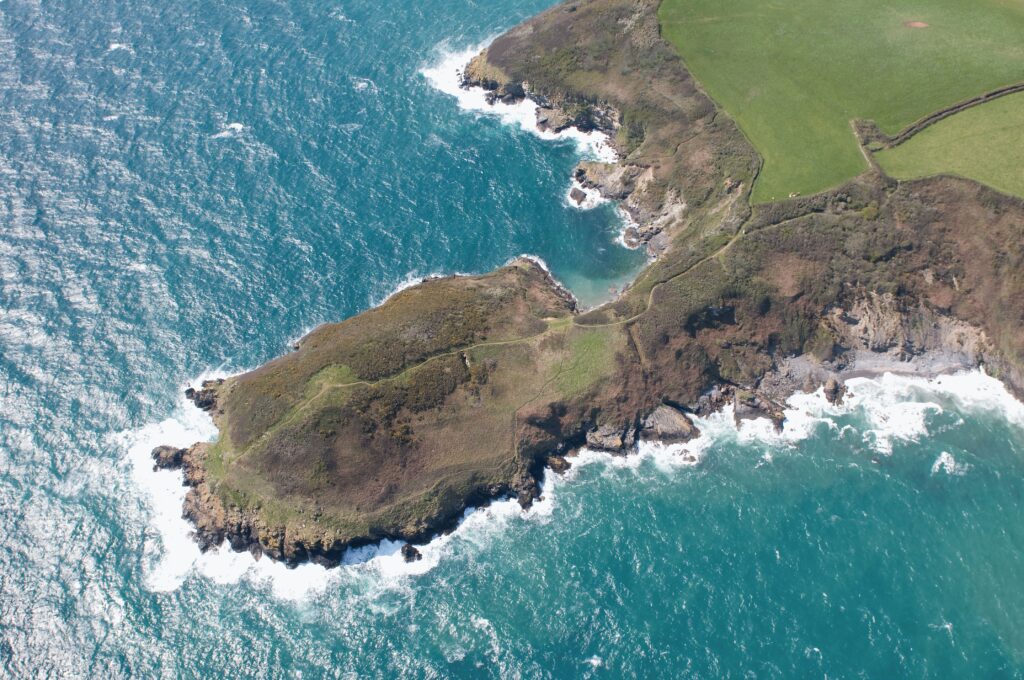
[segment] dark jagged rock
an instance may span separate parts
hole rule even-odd
[[[577,205],[581,205],[586,199],[586,193],[577,187],[573,187],[571,190],[569,195],[571,200]]]
[[[199,390],[190,387],[185,390],[185,396],[195,404],[199,408],[205,411],[211,411],[215,409],[217,405],[217,397],[216,388],[223,384],[223,379],[204,381]]]
[[[184,454],[186,453],[186,449],[169,446],[159,446],[152,450],[151,455],[155,461],[154,470],[163,469],[177,469],[181,467]]]
[[[548,468],[557,474],[563,474],[571,468],[571,463],[563,456],[554,455],[547,458],[546,465]]]
[[[405,562],[408,563],[414,562],[422,559],[422,554],[414,545],[407,543],[401,548],[401,554]]]
[[[829,376],[824,386],[824,395],[828,402],[834,404],[840,404],[846,391],[845,385],[837,380],[835,376]]]

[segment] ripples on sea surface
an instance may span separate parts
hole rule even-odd
[[[94,677],[548,676],[975,677],[1020,676],[1024,663],[1021,418],[981,400],[958,404],[940,389],[869,383],[861,388],[892,405],[880,414],[865,406],[807,421],[803,439],[731,428],[723,418],[706,422],[696,467],[660,450],[623,462],[588,454],[567,479],[548,482],[545,502],[525,516],[506,503],[472,515],[451,539],[429,546],[416,575],[390,555],[333,571],[250,566],[245,555],[196,559],[189,545],[175,550],[175,479],[147,473],[146,448],[164,439],[199,437],[210,426],[182,403],[180,388],[204,372],[240,370],[273,358],[310,327],[364,310],[408,279],[432,273],[483,272],[522,252],[538,254],[585,300],[596,301],[642,266],[642,255],[614,245],[619,223],[610,204],[586,213],[569,209],[563,199],[578,151],[458,110],[454,100],[430,88],[420,70],[541,10],[548,2],[43,3],[9,0],[0,5],[0,543],[0,665],[9,676]]]

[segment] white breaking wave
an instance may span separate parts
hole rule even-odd
[[[597,464],[605,466],[609,470],[638,470],[646,463],[650,462],[658,469],[664,472],[671,472],[684,468],[695,467],[702,462],[708,449],[715,441],[713,430],[706,431],[702,430],[701,436],[682,444],[666,444],[650,441],[640,441],[635,452],[625,455],[609,453],[584,447],[574,456],[569,459],[573,466],[563,477],[572,480],[575,476],[574,470]]]
[[[536,255],[523,253],[509,260],[506,264],[510,264],[516,259],[526,259],[533,262],[549,275],[553,276],[549,266],[544,259]]]
[[[438,272],[422,275],[415,272],[410,272],[400,281],[386,294],[378,299],[371,297],[370,304],[370,308],[379,307],[403,291],[416,286],[426,281],[438,278],[444,278],[452,276],[459,277],[473,276],[473,274],[462,272],[456,272],[449,274],[445,274]]]
[[[174,415],[166,420],[115,435],[114,443],[125,450],[131,476],[149,510],[144,548],[145,586],[155,592],[176,591],[193,573],[219,584],[236,584],[243,580],[268,587],[274,596],[282,600],[305,601],[343,580],[369,581],[371,586],[381,589],[401,588],[408,577],[424,574],[436,567],[444,556],[467,546],[481,548],[504,531],[511,520],[547,521],[553,510],[553,494],[558,481],[541,483],[542,497],[524,511],[514,499],[497,500],[487,507],[467,509],[455,530],[418,547],[423,559],[407,564],[399,552],[404,542],[386,540],[379,543],[345,551],[340,568],[328,569],[308,562],[293,568],[265,557],[257,560],[248,552],[234,552],[227,544],[203,554],[191,536],[192,526],[181,515],[186,490],[180,471],[154,470],[151,450],[160,445],[187,447],[199,441],[213,441],[218,431],[209,416],[186,399],[182,394]],[[224,373],[200,375],[192,384],[198,385],[204,380],[226,377]]]
[[[234,122],[235,123],[230,123],[221,131],[215,134],[211,135],[211,139],[218,139],[232,137],[236,135],[244,129],[244,125],[240,123]]]
[[[402,542],[386,541],[345,552],[341,566],[332,570],[308,563],[292,569],[266,558],[257,561],[248,553],[235,553],[226,546],[203,554],[190,536],[191,526],[181,515],[185,492],[180,471],[154,471],[150,453],[157,445],[189,446],[195,442],[212,440],[218,434],[209,416],[182,397],[173,418],[117,435],[116,442],[125,449],[133,478],[150,510],[144,548],[145,585],[155,591],[174,591],[193,573],[220,584],[235,584],[242,580],[265,585],[279,599],[301,601],[326,590],[334,583],[355,580],[381,590],[407,587],[407,578],[429,572],[445,558],[469,548],[482,550],[515,520],[551,521],[558,486],[572,482],[578,470],[591,465],[602,465],[610,472],[627,469],[638,470],[647,462],[668,474],[699,466],[713,448],[733,442],[742,445],[756,442],[771,447],[757,465],[771,463],[771,450],[787,448],[813,435],[820,426],[841,433],[836,417],[852,414],[864,418],[865,428],[857,428],[875,452],[891,454],[895,440],[912,441],[927,434],[927,414],[943,410],[943,403],[959,410],[993,412],[1024,428],[1024,406],[1010,395],[1000,382],[978,370],[929,379],[891,375],[849,380],[842,406],[828,403],[822,390],[810,394],[796,393],[787,403],[785,428],[779,433],[768,419],[747,420],[736,426],[731,406],[706,417],[693,418],[702,435],[687,443],[671,445],[641,441],[635,454],[623,456],[583,448],[572,460],[572,467],[565,475],[545,474],[541,498],[524,511],[514,499],[499,500],[484,508],[467,510],[455,530],[418,547],[423,559],[407,564],[400,553]],[[964,475],[971,466],[957,462],[951,454],[944,451],[932,465],[931,474]],[[220,375],[203,375],[194,382],[198,383]]]
[[[702,431],[699,437],[687,443],[672,445],[641,441],[635,453],[626,457],[584,448],[571,460],[574,468],[597,464],[606,466],[609,472],[627,469],[638,471],[648,461],[661,471],[670,472],[700,465],[711,449],[735,444],[738,448],[759,445],[766,449],[756,466],[771,464],[775,453],[790,450],[822,429],[828,429],[836,438],[851,432],[859,433],[865,445],[877,454],[892,455],[895,444],[915,442],[928,435],[928,417],[950,408],[965,412],[992,412],[1024,428],[1024,406],[1010,394],[1002,383],[979,369],[931,378],[900,376],[888,373],[875,378],[858,378],[847,381],[848,391],[840,405],[832,404],[826,399],[822,387],[812,393],[795,393],[786,402],[784,427],[780,432],[768,418],[759,418],[735,422],[733,405],[728,405],[720,411],[704,417],[693,417],[693,423]],[[956,461],[952,454],[944,451],[931,466],[932,474],[965,475],[970,469],[970,465]],[[852,417],[863,424],[840,425],[841,417]],[[574,476],[571,469],[566,477]]]
[[[351,77],[350,80],[352,83],[355,90],[359,92],[366,91],[375,94],[379,91],[376,83],[372,79],[359,77]]]
[[[626,242],[626,233],[631,227],[638,230],[639,224],[633,218],[628,211],[623,208],[621,204],[615,208],[622,222],[622,227],[616,240],[622,247],[633,250],[640,246],[632,245]]]
[[[1024,426],[1024,406],[1009,393],[1003,384],[979,369],[931,378],[904,376],[888,373],[875,378],[854,378],[846,382],[847,390],[841,406],[829,404],[820,388],[815,394],[796,394],[788,401],[787,428],[790,420],[811,424],[828,420],[834,428],[833,418],[844,413],[856,413],[865,419],[867,428],[861,431],[864,442],[880,454],[890,455],[896,442],[914,442],[927,435],[928,417],[951,408],[966,412],[994,412],[1013,423]]]
[[[426,281],[437,278],[456,277],[469,277],[479,275],[465,272],[456,272],[449,274],[444,274],[437,272],[425,275],[421,275],[415,272],[410,272],[389,291],[385,295],[370,299],[370,308],[379,307],[403,291],[416,286]],[[547,263],[540,256],[524,253],[510,259],[505,263],[506,267],[517,259],[527,259],[535,263],[549,275],[567,292],[572,295],[568,288],[554,277]]]
[[[937,458],[933,464],[931,470],[931,474],[934,475],[943,472],[951,476],[961,476],[965,474],[970,470],[971,466],[966,463],[958,463],[951,453],[943,451]]]
[[[863,420],[863,425],[855,428],[866,445],[878,454],[891,455],[896,442],[915,442],[928,435],[929,417],[951,408],[963,412],[983,412],[994,413],[1019,426],[1024,426],[1024,405],[1013,397],[1001,382],[978,369],[930,378],[903,376],[888,373],[872,378],[854,378],[846,381],[847,392],[839,405],[828,403],[822,387],[812,393],[795,393],[786,402],[784,430],[779,433],[768,419],[746,420],[736,429],[738,441],[744,443],[756,441],[782,447],[792,445],[809,437],[821,427],[829,428],[838,434],[853,427],[846,425],[842,429],[836,419],[843,416],[852,416]],[[970,467],[958,466],[947,470],[946,462],[953,460],[950,454],[939,468],[955,474],[963,474]],[[717,417],[695,421],[701,426]],[[722,412],[731,420],[731,407]]]
[[[556,133],[549,130],[541,130],[537,125],[537,104],[528,98],[510,105],[499,101],[493,104],[487,103],[487,92],[480,87],[466,88],[461,87],[461,73],[470,60],[486,47],[488,41],[480,45],[459,51],[445,51],[435,65],[422,68],[420,72],[435,89],[456,98],[461,109],[497,117],[504,123],[517,126],[526,131],[548,140],[573,140],[584,155],[592,159],[612,163],[619,159],[606,134],[597,131],[583,132],[573,127]]]
[[[413,287],[431,278],[442,276],[440,273],[436,273],[423,276],[411,271],[387,293],[378,300],[371,298],[370,307],[379,307],[403,291]]]

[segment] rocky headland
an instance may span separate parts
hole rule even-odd
[[[465,86],[486,88],[494,101],[515,102],[528,97],[538,104],[538,125],[556,130],[570,126],[605,132],[616,146],[618,163],[581,162],[574,179],[622,205],[636,225],[628,238],[657,257],[616,300],[584,313],[538,263],[523,258],[485,276],[437,278],[398,293],[378,308],[310,332],[292,352],[248,373],[204,384],[188,396],[212,416],[221,433],[216,442],[153,451],[157,467],[183,469],[188,491],[184,511],[204,549],[222,544],[293,563],[337,564],[347,548],[388,538],[418,543],[455,526],[465,508],[510,495],[527,505],[538,495],[542,470],[564,471],[582,445],[626,455],[640,439],[683,443],[699,434],[690,417],[732,405],[737,419],[766,417],[784,429],[784,402],[796,391],[821,389],[830,401],[840,401],[849,377],[896,372],[926,376],[983,365],[1020,397],[1024,387],[1024,202],[966,180],[945,176],[901,184],[874,169],[843,186],[812,196],[752,207],[748,199],[761,162],[733,121],[706,96],[659,32],[656,0],[594,0],[558,5],[499,37],[464,69]]]

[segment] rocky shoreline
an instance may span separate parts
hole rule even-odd
[[[484,507],[497,500],[513,498],[526,510],[539,496],[544,473],[562,474],[569,470],[578,451],[583,447],[622,456],[634,454],[641,441],[673,445],[689,442],[701,435],[691,416],[706,417],[732,405],[737,427],[743,420],[768,419],[779,432],[785,428],[785,408],[790,395],[821,390],[829,403],[842,403],[846,379],[879,377],[888,373],[928,378],[983,367],[990,346],[983,331],[962,322],[922,310],[916,317],[899,310],[893,297],[865,301],[850,312],[835,311],[834,317],[844,325],[843,344],[834,348],[835,356],[826,362],[807,354],[782,359],[753,389],[722,382],[700,397],[692,410],[677,404],[661,403],[637,422],[596,425],[568,437],[543,455],[538,456],[518,484],[492,487],[465,499],[457,514],[407,533],[386,533],[348,542],[305,541],[289,535],[283,528],[269,526],[255,513],[249,513],[237,507],[226,507],[209,485],[205,463],[211,444],[199,443],[187,448],[161,446],[153,449],[154,469],[182,471],[184,485],[189,487],[182,514],[194,527],[194,537],[203,552],[226,544],[235,552],[249,551],[256,560],[264,555],[293,567],[308,561],[327,567],[339,566],[346,550],[389,540],[406,542],[401,551],[407,562],[421,558],[417,546],[456,529],[466,509]],[[224,379],[205,381],[199,389],[189,388],[185,394],[197,407],[218,417],[217,388],[224,384]],[[552,278],[552,286],[561,286]]]
[[[462,513],[412,533],[382,534],[345,542],[335,542],[295,540],[284,528],[268,526],[259,516],[236,507],[226,507],[213,492],[208,482],[205,461],[209,444],[198,443],[186,449],[160,445],[153,450],[154,470],[179,471],[183,474],[183,485],[189,488],[184,502],[182,515],[193,527],[192,536],[203,553],[226,545],[235,552],[249,552],[257,561],[264,556],[292,567],[308,562],[327,568],[340,566],[346,551],[388,540],[405,542],[400,552],[408,563],[422,558],[416,545],[424,545],[437,536],[452,533],[461,522],[465,509],[486,507],[495,501],[515,497],[523,508],[527,508],[541,495],[534,479],[527,480],[521,488],[508,487],[494,488],[476,498],[468,498]]]
[[[536,107],[536,126],[539,131],[557,134],[573,128],[585,133],[598,132],[606,137],[608,145],[616,151],[616,162],[580,161],[572,173],[574,185],[569,194],[570,201],[580,207],[587,201],[587,190],[595,192],[605,200],[615,201],[626,219],[621,242],[630,249],[645,247],[650,257],[656,257],[667,249],[669,244],[664,232],[679,218],[686,207],[684,198],[671,191],[653,203],[646,195],[653,178],[650,168],[630,163],[626,152],[616,140],[619,132],[621,116],[618,110],[609,104],[582,103],[573,99],[550,97],[532,90],[529,83],[513,81],[487,62],[487,49],[471,60],[459,74],[463,89],[479,88],[486,92],[486,101],[492,105],[499,103],[514,105],[529,99]]]
[[[626,427],[615,433],[599,427],[559,444],[555,451],[535,459],[528,472],[516,484],[491,487],[464,500],[459,511],[442,520],[406,533],[383,533],[347,542],[311,541],[291,536],[281,527],[268,526],[256,512],[248,512],[238,507],[226,506],[213,490],[205,466],[211,444],[199,443],[187,448],[160,446],[153,450],[154,469],[182,471],[184,485],[188,487],[182,515],[194,528],[194,538],[204,552],[226,544],[236,552],[250,552],[256,560],[265,555],[293,566],[309,561],[329,568],[340,564],[346,550],[387,540],[406,541],[402,554],[408,562],[420,558],[415,546],[456,529],[466,508],[483,507],[503,498],[515,498],[524,509],[540,496],[540,482],[546,468],[560,474],[571,468],[571,458],[582,445],[623,455],[636,445],[639,436],[668,443],[682,443],[700,435],[684,409],[662,404],[636,427]],[[623,155],[614,142],[619,123],[615,108],[590,106],[574,112],[567,111],[566,102],[559,103],[530,91],[528,83],[499,82],[486,75],[486,51],[467,65],[460,75],[462,88],[480,87],[487,92],[487,103],[516,104],[528,99],[537,105],[536,122],[538,130],[559,133],[569,128],[604,134],[619,158],[617,163],[580,162],[572,177],[581,187],[598,192],[604,199],[618,201],[629,222],[623,234],[623,242],[632,249],[646,244],[653,258],[665,247],[655,240],[665,226],[629,203],[636,179],[644,173],[642,168],[621,163]],[[217,390],[225,382],[222,378],[185,391],[186,398],[218,420]],[[542,270],[549,286],[578,314],[579,308],[574,295],[537,259],[525,256]],[[295,343],[294,350],[301,348],[301,341]],[[684,204],[672,208],[680,212]]]

